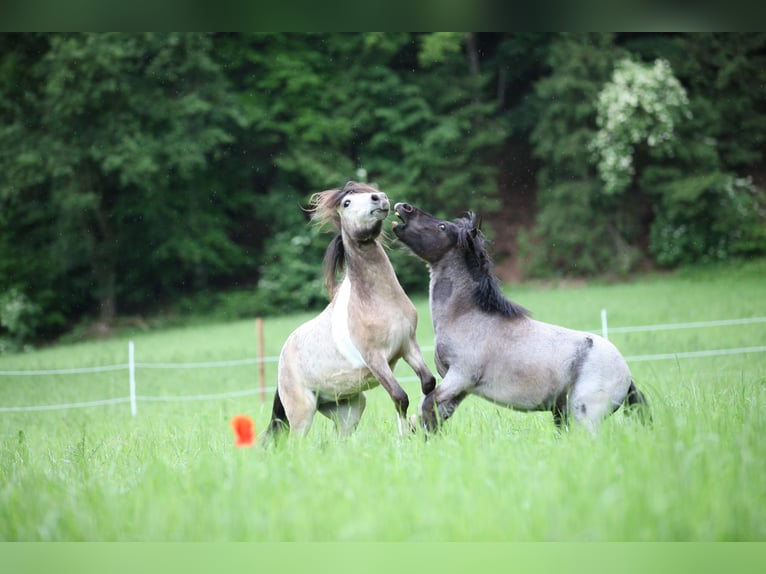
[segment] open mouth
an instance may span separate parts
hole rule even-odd
[[[409,215],[412,211],[412,207],[406,204],[397,203],[394,208],[396,216],[402,221],[392,221],[392,228],[402,230],[407,224]]]

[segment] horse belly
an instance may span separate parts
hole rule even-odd
[[[547,410],[553,405],[561,391],[561,386],[552,378],[548,376],[531,377],[521,373],[515,373],[512,369],[500,374],[483,378],[475,388],[474,393],[497,404],[522,411]]]
[[[504,350],[497,348],[485,355],[485,360],[478,377],[476,393],[493,402],[518,410],[548,410],[562,393],[566,391],[570,381],[567,377],[560,361],[554,352],[543,354],[525,351],[524,345],[506,346]]]
[[[368,369],[360,369],[353,371],[348,371],[336,373],[330,373],[324,378],[315,380],[312,387],[321,401],[332,401],[356,395],[362,392],[373,388],[379,385],[378,381],[373,377]]]

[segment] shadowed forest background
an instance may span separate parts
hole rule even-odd
[[[231,318],[308,309],[326,303],[319,272],[328,237],[308,224],[308,196],[354,179],[375,183],[394,201],[408,201],[439,216],[453,218],[470,209],[482,214],[502,278],[624,276],[636,271],[763,256],[766,251],[766,169],[763,156],[766,133],[766,34],[675,34],[335,33],[329,34],[0,34],[0,354],[94,325],[104,334],[121,322],[159,315],[219,315]],[[392,243],[392,259],[403,286],[411,293],[428,289],[424,266]]]

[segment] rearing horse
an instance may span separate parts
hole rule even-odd
[[[644,397],[634,384],[626,361],[613,344],[599,336],[533,320],[526,310],[506,299],[501,292],[474,213],[453,222],[438,219],[406,203],[396,203],[395,210],[402,222],[394,225],[394,234],[418,256],[427,262],[430,272],[430,303],[435,335],[435,363],[443,382],[421,402],[422,423],[429,431],[451,416],[462,400],[472,393],[500,405],[524,411],[550,410],[558,427],[564,426],[570,417],[593,431],[602,419],[626,402],[628,406],[647,406]]]
[[[435,379],[423,359],[416,339],[417,311],[400,285],[390,262],[378,239],[391,206],[386,194],[366,184],[349,182],[342,188],[325,191],[312,195],[313,220],[322,224],[332,224],[338,232],[326,250],[323,271],[332,301],[319,315],[295,329],[285,342],[279,358],[277,391],[274,398],[272,420],[262,440],[267,440],[280,430],[289,427],[291,434],[306,435],[317,410],[333,420],[339,433],[345,435],[355,429],[362,415],[366,400],[363,391],[381,384],[389,394],[396,408],[400,433],[404,433],[409,398],[394,377],[393,370],[398,360],[402,357],[418,375],[424,396],[435,388]],[[345,274],[337,290],[335,277],[344,269]]]

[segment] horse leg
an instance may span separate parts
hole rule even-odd
[[[624,411],[626,415],[637,414],[641,422],[646,425],[652,425],[652,418],[648,402],[642,392],[636,386],[632,379],[628,391],[623,403],[624,407]]]
[[[408,396],[404,390],[395,379],[393,372],[384,355],[372,355],[364,358],[370,371],[377,380],[386,390],[394,403],[398,418],[398,427],[400,435],[404,435],[407,425],[406,416],[409,405],[409,400]]]
[[[591,433],[595,433],[603,420],[614,410],[613,405],[608,392],[604,390],[605,385],[599,380],[591,380],[582,378],[575,383],[570,395],[567,412],[574,421],[588,429]]]
[[[556,429],[560,431],[568,428],[567,396],[564,392],[556,401],[551,410],[553,415],[554,422]]]
[[[450,369],[446,374],[441,384],[422,401],[420,411],[423,425],[427,431],[434,431],[445,421],[452,416],[458,405],[464,400],[473,384],[469,378],[463,377],[454,369]]]
[[[318,405],[319,412],[331,419],[334,423],[337,431],[341,436],[347,436],[356,429],[366,405],[366,399],[364,393],[359,393],[358,395],[335,402],[322,403]]]
[[[421,383],[421,388],[423,395],[427,395],[434,390],[436,383],[436,379],[426,364],[423,358],[417,341],[414,338],[409,341],[409,345],[403,357],[405,361],[415,372],[419,378]]]
[[[317,400],[315,394],[301,385],[300,383],[280,377],[278,384],[279,393],[284,409],[287,418],[290,424],[290,436],[305,436],[311,426],[317,406]]]

